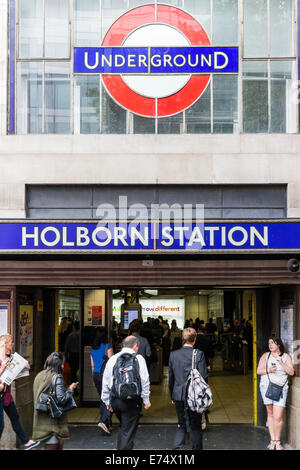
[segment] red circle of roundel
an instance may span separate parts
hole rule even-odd
[[[206,88],[210,79],[210,75],[193,75],[185,86],[178,92],[170,96],[163,98],[148,98],[140,95],[132,90],[123,80],[121,75],[102,75],[102,79],[109,94],[123,107],[136,114],[146,117],[157,117],[159,118],[169,116],[179,113],[191,106],[202,94]],[[147,5],[135,8],[124,14],[111,26],[104,39],[102,45],[105,46],[121,46],[126,37],[137,28],[147,24],[152,24],[157,23],[169,25],[176,28],[186,36],[192,46],[209,46],[210,42],[206,33],[202,27],[192,16],[176,7],[159,4],[157,6],[153,5]]]

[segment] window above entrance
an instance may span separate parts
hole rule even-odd
[[[246,185],[242,186],[228,185],[204,186],[167,185],[161,186],[147,185],[147,188],[133,185],[123,186],[79,186],[27,186],[26,196],[27,217],[31,219],[98,219],[105,216],[105,212],[114,207],[117,218],[148,220],[153,216],[156,220],[167,217],[165,211],[169,208],[172,214],[171,218],[182,217],[181,210],[189,204],[193,207],[190,217],[196,219],[196,204],[204,204],[204,219],[259,219],[282,218],[286,217],[286,185]],[[127,211],[127,216],[124,216],[125,207]],[[153,213],[154,209],[157,213]]]
[[[172,0],[160,2],[155,0],[10,0],[10,104],[9,133],[14,134],[216,134],[252,133],[298,133],[298,105],[293,97],[298,86],[297,60],[295,46],[297,37],[296,0]],[[103,70],[96,66],[110,66],[115,47],[119,47],[115,67],[122,67],[127,60],[128,68],[126,73],[118,73],[110,68]],[[86,69],[78,71],[76,54],[80,50]],[[138,65],[135,74],[129,69]]]

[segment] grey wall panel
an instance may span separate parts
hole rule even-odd
[[[273,186],[258,186],[237,187],[224,187],[223,194],[223,206],[226,207],[285,207],[286,201],[286,191],[284,186],[277,187]]]
[[[31,186],[27,187],[27,206],[30,208],[35,208],[39,207],[44,208],[60,208],[58,207],[67,208],[81,208],[92,207],[92,187],[76,186],[57,186]]]
[[[53,209],[47,208],[43,209],[39,208],[40,209],[28,209],[28,218],[37,219],[68,219],[72,220],[81,219],[92,219],[92,209],[70,209],[66,208],[62,209]]]
[[[196,217],[196,204],[204,204],[205,219],[222,218],[286,218],[287,198],[286,185],[259,185],[229,186],[221,185],[215,186],[199,185],[188,186],[184,185],[148,186],[127,185],[93,186],[74,185],[68,186],[44,186],[27,186],[27,214],[28,218],[59,219],[74,219],[79,218],[96,219],[100,217],[112,218],[111,217],[134,219],[138,218],[142,219],[162,217],[162,210],[158,213],[151,210],[155,204],[170,206],[177,205],[180,214],[185,204],[193,205],[192,216]]]

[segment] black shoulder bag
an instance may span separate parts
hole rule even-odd
[[[269,358],[271,353],[270,352],[266,361],[266,371],[268,376],[269,382],[269,384],[265,395],[266,397],[267,398],[273,401],[279,401],[282,396],[283,389],[286,384],[288,380],[288,378],[283,386],[281,386],[272,382],[271,381],[269,377],[268,369],[267,367]]]
[[[54,375],[49,383],[42,391],[39,396],[37,400],[36,409],[37,411],[47,413],[49,412],[49,393],[46,393],[51,389],[49,388],[53,388],[53,381],[56,376]]]
[[[56,381],[58,376],[58,374],[54,375],[51,384],[52,385],[52,389],[48,397],[48,408],[50,412],[51,417],[54,418],[60,418],[63,414],[68,412],[77,407],[76,403],[72,395],[70,395],[69,400],[64,404],[59,404],[57,398],[55,394],[56,385]]]

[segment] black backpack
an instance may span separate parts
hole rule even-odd
[[[134,399],[140,397],[141,393],[141,384],[139,366],[138,359],[136,358],[136,354],[124,353],[119,356],[113,369],[113,379],[112,396],[123,400]]]

